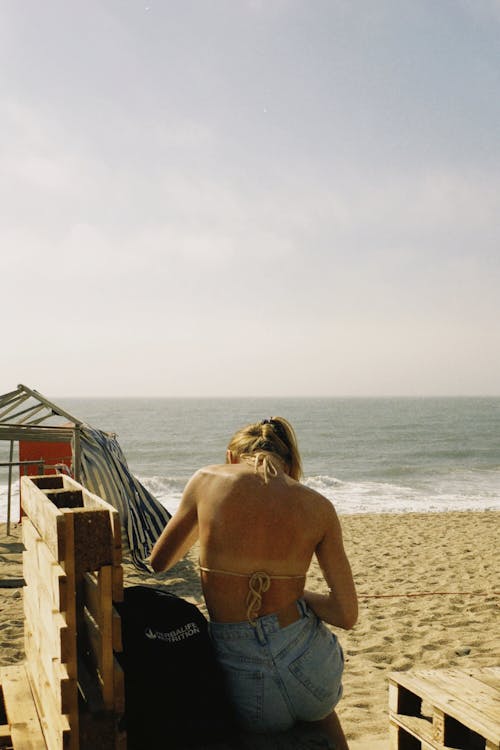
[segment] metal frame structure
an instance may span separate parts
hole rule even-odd
[[[52,466],[47,463],[48,458],[27,454],[24,458],[39,465],[43,461],[42,474],[48,469],[54,469],[60,473],[69,473],[88,490],[102,498],[118,511],[127,547],[130,551],[132,561],[138,569],[151,572],[147,562],[152,548],[171,516],[169,512],[131,472],[114,433],[108,433],[95,428],[78,419],[37,392],[20,384],[16,390],[0,396],[0,440],[10,441],[10,460],[6,465],[9,471],[7,521],[7,534],[10,534],[12,469],[15,465],[22,469],[25,461],[14,461],[14,445],[15,441],[63,442],[71,445],[71,457],[70,468],[60,464]]]
[[[71,431],[72,467],[72,474],[77,482],[80,478],[80,432],[83,422],[47,399],[38,392],[20,384],[15,390],[0,396],[0,440],[10,442],[9,462],[0,463],[0,466],[8,469],[7,535],[10,535],[12,469],[16,466],[20,468],[27,463],[35,463],[41,465],[41,461],[27,462],[13,461],[14,449],[14,443],[20,441],[64,442],[68,441],[68,432]],[[51,424],[41,424],[50,420]],[[65,420],[65,424],[60,424],[61,420]]]

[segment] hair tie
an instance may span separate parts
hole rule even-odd
[[[286,444],[288,444],[286,433],[282,424],[278,421],[272,418],[266,418],[261,421],[261,425],[269,424],[274,430],[279,439]]]

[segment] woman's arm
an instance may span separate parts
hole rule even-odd
[[[194,476],[185,488],[178,510],[168,522],[153,548],[150,559],[151,565],[154,571],[158,572],[167,570],[182,558],[198,538],[198,524],[196,494],[196,482]]]
[[[326,581],[330,589],[329,594],[320,594],[315,592],[305,591],[303,597],[319,618],[332,625],[345,629],[350,629],[355,625],[358,615],[357,595],[350,565],[344,548],[340,523],[333,507],[329,502],[331,509],[327,509],[327,527],[324,535],[316,550],[316,555]]]

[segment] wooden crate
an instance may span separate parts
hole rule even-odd
[[[23,569],[26,586],[24,592],[26,668],[48,750],[117,750],[125,745],[125,737],[118,727],[124,712],[124,676],[114,655],[121,650],[121,622],[113,603],[123,600],[123,572],[121,564],[121,532],[117,510],[67,476],[47,477],[22,477],[23,537]]]
[[[467,671],[455,669],[391,673],[389,680],[390,750],[445,750],[500,750],[500,667],[491,667]]]

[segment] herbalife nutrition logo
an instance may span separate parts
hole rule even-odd
[[[190,622],[177,629],[171,631],[165,632],[158,631],[148,627],[144,631],[147,638],[153,640],[158,640],[171,643],[179,642],[187,639],[200,633],[198,625],[194,622]]]

